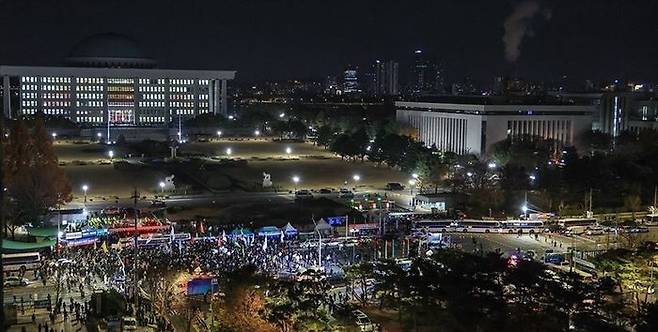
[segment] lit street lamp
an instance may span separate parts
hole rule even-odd
[[[222,133],[222,131],[218,130],[217,133],[218,139],[221,137]]]
[[[89,188],[86,184],[82,186],[82,189],[84,193],[84,202],[86,205],[87,199],[87,192]]]
[[[259,130],[255,130],[254,132],[255,136],[259,136],[260,135],[260,131]]]
[[[290,155],[292,153],[292,149],[290,147],[286,147],[286,150],[285,151],[287,155]]]
[[[51,135],[54,141],[57,137],[57,133],[55,132],[54,131]]]
[[[295,187],[295,192],[297,192],[297,186],[300,180],[301,179],[297,176],[293,176],[292,179],[294,183]]]
[[[360,175],[356,174],[355,175],[354,174],[352,178],[354,181],[354,191],[356,192],[357,190],[358,182],[360,179]]]
[[[232,150],[230,147],[226,149],[226,153],[229,157],[232,153]]]
[[[108,155],[111,161],[113,160],[114,154],[113,150],[109,150],[108,153]]]
[[[410,186],[410,195],[413,196],[413,189],[416,184],[416,180],[412,179],[411,178],[408,182],[408,183]]]
[[[161,192],[164,193],[165,184],[162,180],[160,183],[159,181],[159,185],[161,189]]]

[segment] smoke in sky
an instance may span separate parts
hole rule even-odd
[[[534,37],[534,32],[531,28],[531,24],[533,19],[538,16],[547,21],[550,20],[552,14],[549,9],[543,9],[539,1],[533,0],[529,0],[518,3],[514,8],[513,12],[505,19],[504,26],[504,33],[503,40],[505,47],[505,58],[510,62],[516,62],[521,53],[522,42],[525,37]]]

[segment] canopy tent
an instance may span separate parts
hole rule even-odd
[[[288,222],[283,228],[283,232],[284,232],[286,236],[293,236],[297,234],[298,233],[297,229],[296,229]]]
[[[253,234],[253,233],[250,229],[246,228],[237,228],[231,231],[230,236],[235,236],[233,237],[240,236],[249,236]]]
[[[264,226],[266,227],[262,227],[257,230],[257,235],[262,237],[263,236],[271,237],[272,236],[280,236],[281,231],[276,227],[274,226]]]
[[[46,228],[27,228],[27,233],[35,237],[39,237],[54,238],[57,236],[58,231],[56,227],[50,227]]]
[[[324,219],[320,219],[316,224],[314,230],[323,234],[329,234],[331,233],[333,229],[332,228]]]
[[[52,247],[56,245],[56,240],[47,240],[39,242],[26,242],[14,241],[3,238],[2,247],[3,252],[8,251],[28,251],[42,249],[47,249]]]

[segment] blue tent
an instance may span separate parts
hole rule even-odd
[[[293,236],[297,235],[298,231],[289,223],[288,223],[283,227],[283,231],[286,236]]]
[[[230,234],[230,236],[234,237],[247,236],[251,236],[253,233],[250,229],[246,228],[237,228],[233,230],[232,230]]]
[[[262,237],[263,236],[272,237],[276,236],[280,236],[280,231],[277,227],[273,226],[264,226],[266,227],[262,227],[257,230],[257,235]]]

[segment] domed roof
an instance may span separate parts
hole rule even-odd
[[[121,67],[136,68],[152,67],[155,63],[152,59],[148,58],[142,51],[134,40],[128,37],[119,34],[111,33],[104,33],[90,36],[78,43],[72,50],[67,60],[71,64],[98,67]]]

